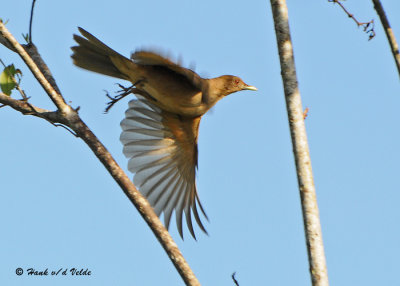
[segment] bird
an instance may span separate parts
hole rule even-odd
[[[131,88],[122,88],[120,96],[111,105],[118,99],[131,93],[135,94],[136,98],[130,101],[124,118],[121,122],[122,131],[120,139],[123,145],[123,153],[128,159],[128,170],[134,174],[133,181],[141,193],[146,197],[158,216],[164,215],[164,225],[168,230],[172,213],[175,212],[176,223],[179,234],[183,240],[183,213],[185,213],[186,224],[191,235],[196,240],[192,219],[192,213],[200,229],[207,234],[199,214],[199,210],[208,221],[208,218],[200,201],[196,185],[196,172],[198,165],[198,137],[200,121],[203,115],[221,99],[232,93],[243,90],[258,90],[253,86],[249,85],[237,76],[225,75],[210,79],[202,78],[193,70],[183,67],[178,63],[156,51],[143,49],[137,50],[128,58],[116,52],[84,29],[78,27],[80,34],[72,36],[78,45],[71,47],[73,63],[77,66],[90,71],[132,82]]]

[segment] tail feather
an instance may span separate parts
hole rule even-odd
[[[113,50],[99,40],[95,37],[80,27],[79,30],[85,38],[74,34],[74,39],[79,45],[71,48],[73,52],[72,58],[75,65],[77,66],[91,71],[110,76],[123,79],[128,79],[127,75],[123,73],[116,67],[111,58],[111,57],[118,58],[125,60],[130,62],[130,60]]]
[[[100,50],[103,51],[104,54],[113,55],[121,55],[109,47],[94,36],[93,35],[82,28],[80,27],[78,27],[79,32],[84,36],[87,40],[91,45],[95,47],[96,50]],[[82,37],[79,38],[83,39]]]

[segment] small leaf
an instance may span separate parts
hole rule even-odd
[[[22,34],[23,37],[28,44],[29,42],[29,36],[27,32],[26,34]]]
[[[11,91],[16,87],[16,82],[14,78],[14,77],[18,71],[15,68],[13,64],[7,66],[0,75],[0,85],[2,92],[6,94],[7,95],[11,95]]]

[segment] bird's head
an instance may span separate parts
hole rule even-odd
[[[255,87],[247,84],[240,78],[236,76],[228,75],[224,75],[214,79],[219,90],[221,95],[225,96],[238,91],[245,90],[252,90],[256,91],[258,89]]]

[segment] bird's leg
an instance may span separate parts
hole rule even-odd
[[[115,96],[110,96],[108,92],[107,91],[106,95],[110,100],[107,104],[107,106],[104,112],[105,113],[107,113],[117,102],[125,97],[130,94],[134,94],[137,90],[135,87],[135,86],[143,81],[143,79],[140,79],[137,81],[129,87],[125,87],[120,84],[117,85],[122,89],[116,92],[118,94]]]

